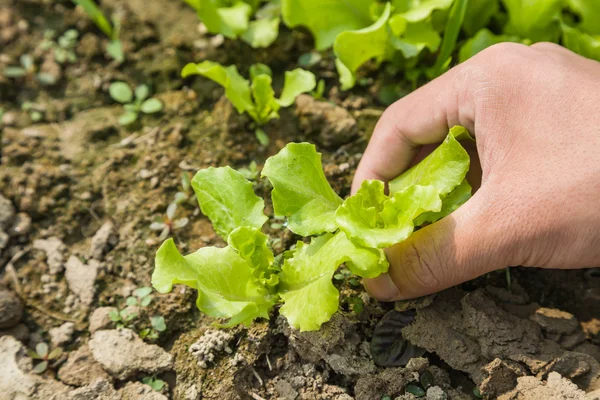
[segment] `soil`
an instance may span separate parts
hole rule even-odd
[[[313,47],[308,33],[283,29],[272,48],[255,50],[240,42],[202,35],[195,13],[182,2],[171,0],[101,1],[103,10],[120,13],[126,61],[120,64],[106,56],[106,38],[70,1],[0,0],[0,70],[19,63],[21,54],[31,54],[42,71],[55,75],[57,83],[46,87],[29,77],[17,80],[0,76],[0,108],[4,108],[0,131],[0,399],[337,399],[411,399],[415,384],[428,399],[474,399],[475,386],[484,398],[523,399],[600,399],[600,275],[597,270],[577,271],[512,268],[512,291],[507,290],[504,272],[492,273],[419,302],[396,305],[396,310],[413,309],[409,324],[396,330],[398,335],[426,352],[402,366],[376,366],[370,347],[376,323],[395,305],[374,302],[360,288],[338,281],[342,297],[340,312],[318,332],[298,333],[274,312],[271,320],[229,330],[225,343],[201,362],[189,350],[215,322],[195,309],[195,291],[179,285],[167,295],[153,293],[149,306],[124,304],[135,289],[150,286],[154,254],[161,242],[149,224],[161,219],[180,186],[181,175],[210,166],[259,167],[289,141],[312,141],[322,153],[326,176],[341,197],[349,194],[351,179],[373,128],[384,107],[379,90],[392,82],[406,93],[412,88],[384,71],[363,71],[362,85],[350,92],[340,92],[331,53],[310,68],[327,86],[322,100],[305,95],[264,128],[271,145],[262,148],[254,137],[254,124],[246,117],[236,113],[218,85],[203,78],[180,79],[179,72],[185,63],[207,59],[237,65],[243,75],[254,62],[265,62],[274,70],[276,91],[284,71],[296,67],[298,57]],[[134,126],[125,129],[116,121],[123,109],[107,95],[109,83],[115,80],[148,85],[165,106],[162,113],[142,117]],[[223,244],[191,198],[177,210],[176,218],[189,218],[189,225],[172,233],[182,253],[204,246]],[[50,52],[37,48],[47,28],[62,33],[71,28],[78,29],[77,62],[59,65]],[[26,354],[41,342],[64,349],[41,374],[31,371],[38,362]],[[267,228],[279,253],[297,239],[273,219]],[[141,339],[138,334],[151,326],[150,317],[163,315],[167,330]],[[126,309],[137,316],[117,329],[110,312]],[[264,197],[270,213],[269,188],[263,180],[256,180],[255,192]],[[149,376],[166,383],[157,391],[140,381]],[[42,118],[36,122],[22,104],[31,102]]]

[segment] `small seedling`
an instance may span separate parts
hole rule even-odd
[[[318,100],[322,99],[324,94],[325,88],[325,81],[322,79],[320,79],[317,84],[316,88],[310,93],[313,98],[317,100]]]
[[[172,201],[167,208],[166,213],[162,221],[158,221],[154,222],[150,225],[150,229],[154,231],[160,231],[159,240],[163,240],[165,239],[176,230],[183,228],[189,223],[189,219],[186,217],[175,219],[174,218],[178,207],[178,203]]]
[[[139,332],[139,336],[143,339],[149,339],[153,340],[158,338],[160,332],[166,331],[167,327],[164,320],[164,317],[160,316],[154,316],[150,318],[151,328],[146,328]]]
[[[152,299],[152,287],[143,287],[135,290],[134,289],[133,296],[127,297],[126,302],[126,306],[138,306],[146,307],[151,303]]]
[[[46,30],[44,34],[44,39],[39,47],[45,51],[52,49],[53,51],[55,61],[60,64],[69,63],[73,63],[77,61],[77,57],[75,51],[75,49],[79,35],[78,31],[74,29],[69,29],[55,41],[56,33],[54,30]]]
[[[243,178],[245,178],[249,180],[254,181],[258,178],[259,175],[259,171],[257,167],[257,162],[253,161],[247,166],[249,167],[244,167],[237,170],[245,177]]]
[[[37,80],[40,84],[49,85],[56,83],[56,79],[51,75],[46,73],[38,72],[33,57],[28,54],[22,54],[19,59],[20,66],[9,66],[4,69],[3,74],[6,78],[11,78],[15,79],[24,78],[30,80]]]
[[[31,102],[23,102],[21,106],[21,110],[27,112],[33,122],[38,122],[42,120],[44,116],[42,110],[35,104]]]
[[[71,0],[77,5],[81,7],[94,23],[110,40],[106,48],[107,52],[113,59],[119,63],[124,62],[124,56],[122,44],[119,39],[120,33],[120,18],[115,14],[112,19],[112,25],[93,1],[94,0]]]
[[[127,309],[122,309],[120,310],[113,310],[109,313],[109,317],[112,321],[116,323],[116,327],[119,328],[130,327],[133,320],[137,318],[138,314],[132,311],[128,311]]]
[[[426,393],[423,388],[422,388],[416,384],[408,384],[405,388],[406,393],[410,393],[416,397],[423,397],[427,394]]]
[[[54,350],[50,351],[48,344],[44,342],[41,342],[36,345],[35,351],[30,349],[27,350],[28,355],[32,358],[38,360],[42,360],[31,370],[35,373],[40,374],[46,371],[49,365],[49,362],[56,359],[62,355],[62,348],[55,348]]]
[[[150,386],[154,390],[158,392],[160,392],[165,385],[164,381],[154,376],[147,376],[142,379],[143,383]]]
[[[152,114],[161,111],[163,107],[163,105],[161,101],[155,98],[148,98],[150,92],[148,86],[144,84],[137,86],[134,93],[126,82],[118,81],[112,83],[109,88],[109,94],[114,100],[124,105],[125,112],[119,117],[119,123],[122,125],[129,125],[137,120],[140,112],[147,114]]]

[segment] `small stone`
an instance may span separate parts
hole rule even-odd
[[[13,218],[15,217],[15,209],[12,204],[10,200],[1,195],[0,196],[0,231],[7,230],[11,226],[13,222]]]
[[[567,334],[567,335],[573,333],[579,326],[577,319],[572,314],[556,309],[540,307],[530,318],[531,320],[539,324],[543,330],[550,333]]]
[[[29,331],[28,328],[23,324],[21,323],[11,328],[4,330],[0,330],[0,337],[7,336],[11,336],[18,340],[22,342],[24,342],[28,339],[29,335]]]
[[[63,253],[66,251],[66,247],[60,239],[56,237],[51,237],[47,239],[38,239],[33,242],[33,247],[38,250],[44,251],[46,254],[47,262],[50,274],[55,275],[61,273],[64,269],[64,257]]]
[[[434,386],[429,388],[428,387],[426,394],[426,399],[429,400],[446,400],[448,397],[446,393],[438,386]]]
[[[2,289],[0,292],[0,329],[6,329],[14,327],[16,325],[21,321],[23,310],[20,300],[16,294],[6,289]]]
[[[169,400],[166,396],[154,390],[148,385],[144,384],[140,382],[129,382],[126,386],[119,391],[119,393],[123,399],[132,400]]]
[[[117,330],[100,330],[95,332],[89,342],[89,346],[92,352],[94,359],[102,365],[105,371],[118,379],[126,379],[132,376],[138,372],[144,372],[148,374],[155,374],[172,368],[172,356],[168,353],[164,351],[161,347],[144,343],[135,332],[128,329],[121,329]]]
[[[86,386],[74,390],[69,393],[68,400],[122,400],[122,398],[114,388],[112,384],[108,379],[98,378],[92,383]]]
[[[115,225],[110,220],[105,222],[99,230],[95,234],[92,239],[89,253],[90,257],[98,260],[102,260],[104,258],[104,254],[117,244],[118,239],[116,235]]]
[[[88,329],[91,334],[101,329],[108,329],[113,327],[114,323],[110,318],[110,313],[118,309],[114,307],[101,307],[94,310],[89,319],[89,325]]]
[[[69,343],[72,339],[73,334],[75,331],[75,324],[72,322],[66,322],[60,326],[50,329],[48,333],[49,333],[53,347],[61,347]]]
[[[513,389],[516,385],[517,379],[517,375],[513,369],[511,368],[500,359],[496,358],[482,369],[488,375],[482,382],[480,386],[481,394],[490,398],[495,398],[504,393]]]
[[[93,357],[88,345],[83,345],[76,350],[70,353],[66,362],[57,373],[61,381],[72,386],[76,386],[79,387],[91,384],[99,378],[110,380],[110,376],[102,369],[101,365],[94,361]]]
[[[75,256],[71,256],[65,265],[66,270],[65,275],[68,284],[71,291],[76,294],[83,305],[88,306],[92,303],[95,295],[95,280],[97,275],[97,271],[94,267],[84,264]]]
[[[274,385],[274,387],[277,392],[282,400],[294,400],[298,397],[298,393],[289,382],[283,379],[279,379]]]

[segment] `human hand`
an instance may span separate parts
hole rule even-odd
[[[600,266],[600,63],[586,59],[560,46],[548,42],[528,46],[503,42],[485,50],[390,106],[380,118],[354,178],[352,192],[356,192],[364,179],[392,180],[443,139],[452,125],[464,125],[476,138],[476,153],[472,152],[472,163],[469,180],[474,187],[480,186],[471,199],[449,216],[416,232],[405,241],[386,250],[390,266],[388,274],[364,281],[368,291],[379,300],[400,300],[432,293],[504,267],[517,265],[548,268],[578,268]]]

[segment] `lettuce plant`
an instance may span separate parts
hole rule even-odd
[[[463,127],[453,127],[444,142],[424,160],[389,183],[389,194],[384,193],[384,182],[373,180],[364,182],[356,194],[344,200],[337,195],[328,183],[322,168],[320,154],[309,143],[290,143],[276,155],[267,159],[261,175],[268,178],[273,187],[271,195],[275,215],[287,217],[287,227],[296,234],[308,238],[297,242],[294,248],[276,257],[268,245],[268,237],[260,230],[268,218],[264,213],[264,201],[254,193],[251,183],[238,172],[228,167],[202,169],[194,176],[192,184],[203,214],[210,219],[216,232],[228,243],[226,247],[205,247],[185,256],[180,253],[172,239],[167,239],[157,251],[152,279],[153,288],[162,293],[169,292],[175,284],[184,284],[198,291],[197,307],[208,316],[230,319],[222,326],[226,327],[242,323],[247,325],[257,318],[268,318],[270,309],[281,302],[280,312],[295,327],[302,331],[316,330],[338,310],[339,292],[331,280],[341,263],[354,274],[362,277],[373,278],[387,271],[388,265],[383,249],[404,240],[420,225],[433,222],[452,212],[470,197],[471,188],[465,179],[470,159],[458,140],[471,138]]]
[[[264,64],[255,64],[250,70],[251,82],[240,75],[235,65],[225,67],[218,63],[210,61],[205,61],[199,64],[189,63],[183,69],[181,74],[184,78],[193,75],[200,75],[210,79],[224,87],[226,96],[240,114],[246,111],[258,125],[263,125],[272,119],[279,118],[278,110],[282,107],[288,107],[293,104],[296,97],[303,93],[310,92],[316,87],[316,80],[313,73],[299,68],[285,72],[285,78],[283,90],[279,98],[275,98],[275,93],[271,85],[272,81],[270,69]]]
[[[254,48],[262,48],[270,46],[276,39],[278,35],[280,19],[278,6],[269,2],[259,10],[260,0],[240,0],[236,1],[224,0],[183,0],[189,5],[194,8],[199,18],[204,24],[209,32],[215,34],[221,34],[226,37],[232,39],[240,38]]]

